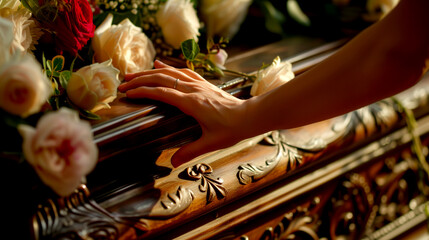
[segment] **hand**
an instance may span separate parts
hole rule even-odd
[[[237,98],[218,88],[190,69],[178,69],[167,65],[159,61],[154,61],[155,69],[127,75],[125,77],[125,82],[119,86],[118,90],[126,93],[128,98],[147,98],[164,102],[178,108],[186,114],[195,118],[202,128],[202,136],[197,140],[180,148],[172,157],[172,164],[176,167],[204,153],[233,145],[244,138],[245,131],[241,130],[243,125],[245,111],[243,103],[245,101]]]

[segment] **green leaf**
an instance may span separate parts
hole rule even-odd
[[[22,0],[21,2],[23,6],[27,8],[28,10],[33,11],[34,11],[39,8],[39,5],[37,0]]]
[[[52,61],[51,60],[47,60],[46,62],[47,70],[50,72],[52,72]]]
[[[75,62],[77,58],[77,55],[73,60],[70,67],[70,72],[73,72]]]
[[[181,44],[181,49],[183,54],[186,60],[193,61],[200,52],[200,49],[198,45],[194,39],[190,39],[183,41]]]
[[[290,16],[296,21],[302,25],[306,26],[310,26],[311,24],[310,20],[301,9],[299,5],[296,0],[288,0],[287,5],[287,10]]]
[[[209,67],[208,70],[213,73],[217,75],[218,76],[222,76],[223,78],[224,74],[223,70],[216,66],[216,64],[215,64],[211,61],[210,60],[206,60],[206,65]]]
[[[50,70],[46,70],[46,74],[48,77],[49,78],[53,77],[52,76],[52,72]]]
[[[60,75],[60,72],[54,71],[52,74],[53,77],[57,77],[57,79]]]
[[[90,120],[99,120],[101,119],[99,115],[96,114],[86,110],[80,109],[79,110],[80,116],[85,119]]]
[[[274,33],[281,34],[283,34],[283,26],[282,26],[286,19],[283,13],[276,9],[270,1],[262,1],[264,2],[260,2],[262,11],[264,12],[265,18],[265,25],[268,30]]]
[[[67,89],[68,81],[70,80],[71,76],[71,71],[62,71],[59,76],[59,82],[61,86],[65,89]]]
[[[52,69],[54,72],[58,72],[62,70],[64,68],[64,64],[65,60],[63,56],[62,55],[59,55],[55,56],[52,60]]]
[[[42,56],[43,68],[46,72],[47,69],[46,68],[47,63],[46,65],[46,58],[43,51]]]

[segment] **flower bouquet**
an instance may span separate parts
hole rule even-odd
[[[109,108],[110,103],[117,98],[117,88],[126,74],[133,73],[152,68],[154,59],[160,57],[170,57],[185,60],[183,53],[183,42],[190,40],[197,45],[203,32],[210,32],[211,36],[220,36],[231,37],[237,30],[251,1],[247,0],[240,3],[240,10],[228,13],[229,19],[223,19],[225,27],[218,29],[209,21],[222,19],[215,13],[226,14],[218,10],[224,7],[227,1],[153,0],[121,0],[117,1],[95,0],[14,0],[0,2],[0,117],[1,121],[0,126],[3,135],[1,152],[2,158],[28,164],[33,168],[41,182],[59,196],[68,196],[83,182],[86,175],[94,169],[98,160],[98,150],[93,140],[93,134],[89,120],[98,119],[97,110]],[[207,69],[211,71],[222,68],[227,56],[220,43],[213,44],[206,55],[205,64],[209,63],[213,68]]]

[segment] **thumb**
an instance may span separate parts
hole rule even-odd
[[[202,138],[201,138],[193,142],[186,145],[185,145],[175,152],[171,159],[171,164],[175,167],[177,167],[207,152],[209,152],[208,146],[207,145]]]

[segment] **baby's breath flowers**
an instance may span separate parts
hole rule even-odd
[[[166,1],[158,0],[100,0],[92,2],[94,15],[100,15],[104,19],[109,12],[119,19],[123,19],[125,17],[129,18],[133,24],[141,28],[146,35],[152,42],[158,56],[169,56],[173,55],[174,48],[166,43],[160,27],[156,19],[156,14],[160,8],[160,4]]]

